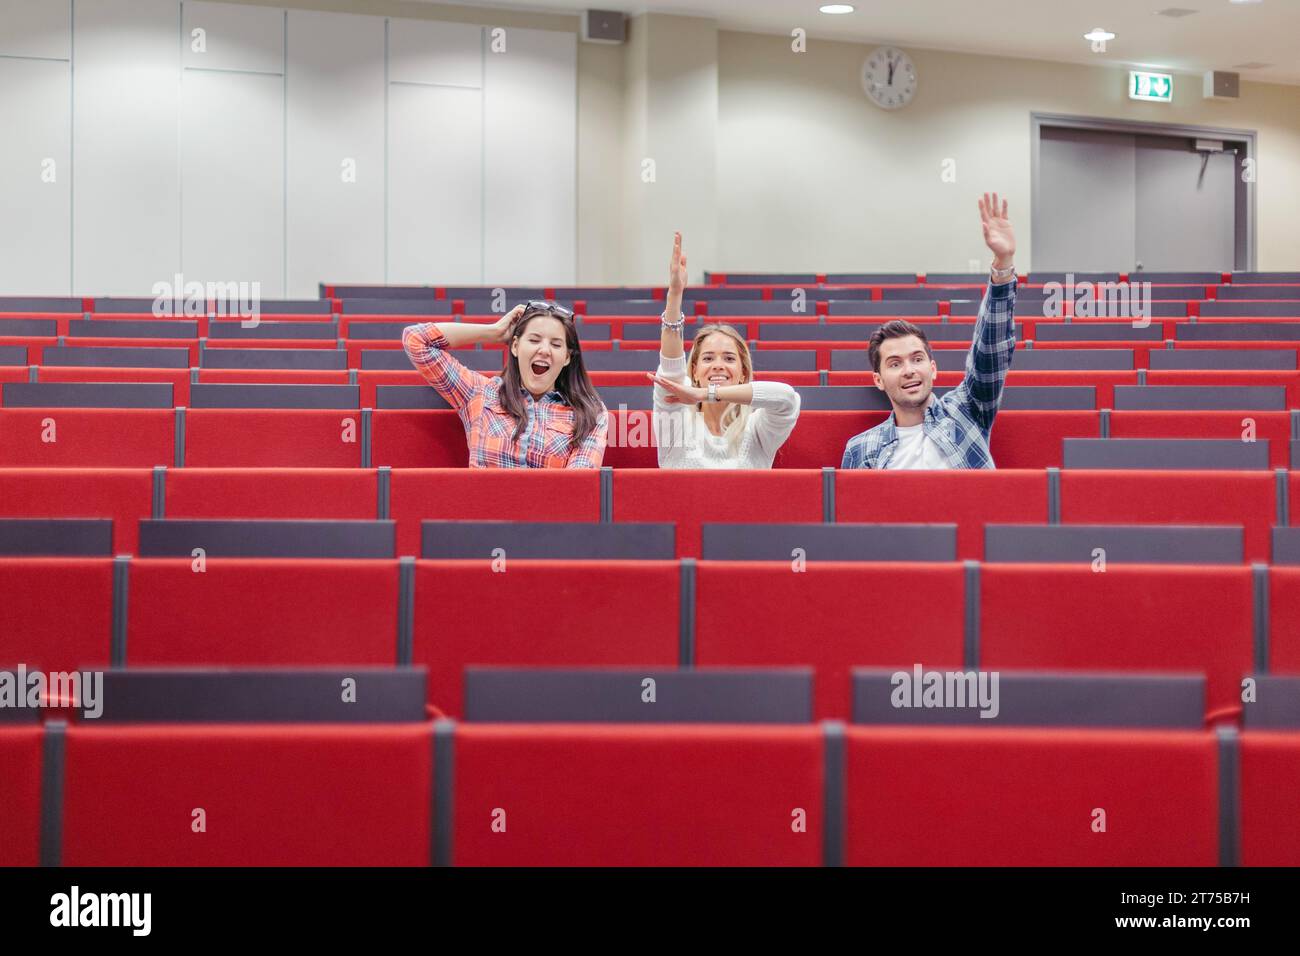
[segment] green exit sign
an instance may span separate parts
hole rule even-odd
[[[1172,102],[1173,92],[1173,76],[1168,74],[1138,71],[1130,71],[1129,82],[1129,99],[1162,102]]]

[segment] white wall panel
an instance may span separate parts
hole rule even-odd
[[[178,124],[179,102],[179,5],[177,0],[77,0],[75,7],[73,154],[73,295],[148,295],[156,281],[170,280],[180,266],[180,221]]]
[[[384,19],[291,10],[288,19],[287,99],[288,228],[287,233],[288,282],[287,297],[316,296],[320,282],[383,282],[384,274]],[[355,181],[345,181],[346,168],[355,168]]]
[[[485,130],[484,277],[488,283],[527,283],[568,284],[574,282],[576,246],[576,35],[569,33],[510,28],[506,32],[506,52],[491,53],[490,41],[485,57],[484,115]]]
[[[185,0],[182,45],[182,63],[185,68],[192,68],[282,73],[284,68],[284,13],[283,9],[194,0]],[[204,33],[196,39],[194,32],[201,29]]]
[[[0,177],[0,263],[0,294],[70,295],[70,185],[73,172],[69,160],[70,126],[70,70],[68,61],[0,58]]]
[[[185,71],[183,82],[182,105],[183,271],[187,280],[226,282],[259,282],[262,298],[284,297],[283,79],[279,76],[232,72]]]
[[[0,0],[0,56],[42,57],[67,59],[70,55],[71,5],[67,0]]]
[[[481,87],[483,66],[482,39],[483,28],[477,25],[418,20],[392,19],[389,32],[389,82],[422,83],[476,87]]]
[[[475,284],[482,281],[482,91],[457,87],[395,84],[390,87],[389,116],[389,282],[417,284]]]

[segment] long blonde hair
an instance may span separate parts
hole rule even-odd
[[[737,384],[753,383],[753,371],[751,355],[745,338],[737,329],[727,324],[713,323],[702,326],[695,335],[688,358],[687,375],[692,385],[698,385],[695,379],[695,371],[704,340],[711,334],[719,333],[729,337],[736,344],[742,372],[742,381]],[[733,454],[737,452],[751,411],[750,405],[730,403],[721,420],[722,434]],[[695,408],[697,413],[701,412],[702,406],[697,404]],[[701,418],[696,424],[705,427]]]

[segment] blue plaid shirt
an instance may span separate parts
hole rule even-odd
[[[1003,284],[989,284],[978,315],[962,383],[941,397],[932,396],[924,412],[923,433],[944,453],[949,469],[991,469],[995,467],[988,445],[991,430],[1015,347],[1014,307],[1016,281]],[[897,449],[899,440],[894,413],[886,421],[848,440],[841,467],[885,469]]]

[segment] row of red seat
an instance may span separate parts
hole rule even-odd
[[[1012,369],[1007,376],[1007,386],[1067,386],[1096,388],[1096,408],[1113,408],[1115,385],[1249,386],[1285,388],[1287,408],[1300,408],[1300,371],[1264,370],[1140,370],[1127,371],[1093,370],[1037,371]],[[189,406],[192,370],[97,367],[45,366],[38,369],[38,382],[155,382],[172,384],[174,405]],[[202,383],[350,384],[350,371],[340,370],[199,369],[198,380]],[[755,375],[757,380],[784,382],[793,386],[873,386],[872,374],[865,371],[828,371],[824,377],[816,371],[770,371],[759,369]],[[356,370],[355,382],[360,388],[360,407],[374,407],[378,386],[427,384],[417,371],[413,370]],[[589,374],[596,387],[647,385],[643,371],[594,371]],[[0,383],[30,381],[28,367],[0,367]],[[940,371],[935,380],[936,387],[952,387],[961,383],[961,371]]]
[[[152,469],[0,469],[0,518],[112,518],[116,554],[136,554],[139,520],[151,517],[277,519],[395,519],[397,554],[418,555],[422,519],[599,521],[602,508],[599,476],[596,472],[442,469],[392,469],[385,513],[381,513],[378,469],[263,469],[198,467],[166,470],[161,511],[154,508]],[[1243,525],[1246,561],[1269,561],[1271,528],[1290,516],[1279,513],[1277,477],[1270,472],[1063,470],[1059,476],[1059,513],[1064,524],[1160,524]],[[878,523],[957,523],[957,555],[963,559],[981,559],[985,525],[1049,523],[1049,478],[1043,470],[1007,469],[991,471],[836,471],[832,499],[835,521]],[[616,469],[611,489],[613,521],[676,522],[678,557],[694,557],[700,554],[700,525],[705,522],[820,522],[827,515],[827,490],[819,470],[711,472]],[[1289,472],[1285,487],[1288,499],[1300,502],[1300,472]]]
[[[184,409],[158,409],[54,409],[0,408],[0,467],[147,467],[177,464],[211,467],[359,467],[369,451],[369,464],[397,467],[465,467],[467,460],[463,422],[451,410]],[[1101,438],[1102,416],[1107,414],[1111,438],[1206,438],[1242,441],[1253,421],[1257,440],[1268,440],[1270,467],[1287,467],[1292,413],[1243,411],[1010,411],[1000,412],[992,433],[991,451],[999,468],[1061,467],[1063,438]],[[839,466],[847,440],[886,419],[884,411],[806,411],[775,459],[777,469]],[[657,468],[650,411],[613,409],[610,413],[609,437],[603,463],[616,468]],[[184,456],[177,455],[177,434],[184,427]]]
[[[789,562],[701,561],[694,568],[694,591],[682,587],[683,568],[676,561],[514,561],[502,571],[487,561],[415,561],[411,661],[429,666],[429,701],[447,714],[460,714],[462,669],[468,665],[555,666],[678,666],[684,633],[694,641],[694,663],[703,666],[808,666],[816,669],[816,716],[845,717],[849,711],[849,668],[857,666],[962,666],[977,625],[978,664],[984,668],[1205,672],[1211,713],[1240,710],[1240,680],[1258,667],[1281,673],[1300,673],[1300,568],[1273,567],[1257,574],[1247,566],[1112,565],[1102,574],[1089,565],[810,562],[799,572]],[[116,630],[127,664],[137,666],[321,666],[401,663],[399,561],[209,558],[200,572],[189,559],[135,558],[116,562],[126,589],[114,602],[115,561],[105,558],[0,558],[0,657],[53,671],[109,664],[116,609],[126,617]],[[1255,587],[1267,581],[1267,620],[1255,621]],[[1256,623],[1267,640],[1267,660],[1257,660]],[[978,570],[978,594],[968,595],[971,570]],[[683,610],[694,625],[682,629]]]
[[[356,726],[197,725],[72,726],[63,731],[63,773],[58,858],[69,866],[284,865],[754,865],[814,866],[824,862],[877,866],[1213,866],[1223,859],[1220,794],[1227,769],[1219,757],[1223,742],[1211,731],[1074,731],[848,727],[842,731],[842,766],[827,757],[833,727],[470,725],[411,724]],[[1236,825],[1226,828],[1243,865],[1300,865],[1300,830],[1293,825],[1293,796],[1300,787],[1300,733],[1246,731],[1234,743],[1239,761]],[[42,748],[50,728],[3,726],[0,734],[0,865],[36,865],[40,857]],[[452,758],[435,767],[435,748]]]

